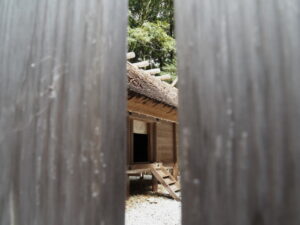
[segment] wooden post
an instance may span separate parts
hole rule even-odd
[[[153,136],[153,162],[157,163],[157,124],[155,121],[152,125],[153,133],[152,132]],[[152,175],[152,191],[154,192],[158,192],[158,182],[156,178]]]
[[[157,122],[154,122],[153,125],[153,162],[155,162],[156,164],[157,160]]]
[[[126,194],[127,194],[126,198],[127,200],[130,196],[130,176],[126,176],[127,180],[126,179],[127,187]]]
[[[133,119],[129,118],[129,122],[128,126],[129,134],[128,141],[129,143],[127,153],[129,155],[128,159],[129,157],[129,164],[132,164],[134,161],[134,142],[133,125]]]
[[[176,0],[176,19],[179,72],[181,165],[183,189],[183,224],[227,225],[280,225],[284,224],[295,225],[300,224],[300,74],[300,24],[299,15],[300,7],[299,0],[228,1],[212,0],[208,1],[190,0],[186,1]]]
[[[173,136],[172,135],[173,145],[173,162],[174,162],[172,174],[176,180],[178,180],[179,172],[178,164],[177,151],[178,153],[177,146],[177,127],[176,123],[174,123],[172,124],[173,128],[172,134]]]
[[[152,175],[152,192],[156,192],[154,193],[158,192],[158,182],[156,178]]]
[[[120,225],[124,223],[125,182],[126,120],[126,54],[127,0],[91,0],[87,1],[77,0],[25,1],[13,0],[5,0],[0,2],[0,154],[0,224],[29,225],[84,225],[113,224]]]

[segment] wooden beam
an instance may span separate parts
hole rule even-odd
[[[177,85],[178,81],[178,75],[172,83],[171,86],[174,87]]]
[[[134,52],[130,52],[128,53],[127,54],[127,60],[132,59],[136,57],[136,54]]]
[[[146,116],[146,115],[134,113],[135,112],[129,112],[129,118],[133,120],[138,120],[146,122],[160,122],[155,119],[156,118]]]
[[[162,103],[158,103],[150,99],[145,104],[145,100],[142,98],[134,97],[130,99],[129,99],[127,103],[128,111],[137,113],[142,114],[163,120],[173,122],[177,122],[177,109],[163,104]]]
[[[150,65],[150,62],[148,61],[141,61],[143,62],[133,63],[133,67],[134,66],[138,68],[144,68]]]
[[[162,71],[158,68],[154,69],[146,70],[144,71],[148,73],[151,75],[153,75],[158,74]]]
[[[164,122],[167,123],[176,123],[176,124],[178,123],[170,120],[169,120],[161,118],[157,118],[150,115],[141,114],[136,112],[128,111],[128,118],[132,120],[138,120],[150,123],[155,123],[155,124]]]
[[[138,164],[133,164],[129,165],[129,170],[138,170],[136,169],[140,170],[138,169],[148,170],[152,168],[154,167],[152,166],[163,165],[160,163],[142,163]]]
[[[140,114],[135,112],[128,111],[128,117],[133,120],[138,120],[150,123],[156,122],[160,122],[162,120],[151,116],[149,116],[144,114]]]
[[[163,81],[170,80],[172,79],[171,75],[167,74],[165,75],[164,75],[159,76],[155,77]]]
[[[140,168],[138,169],[130,169],[126,171],[126,174],[130,176],[131,175],[133,176],[145,173],[147,173],[151,172],[151,168]]]

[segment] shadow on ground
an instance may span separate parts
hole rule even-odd
[[[130,190],[129,192],[130,196],[137,195],[146,195],[151,196],[164,197],[170,199],[172,199],[166,192],[162,186],[160,184],[158,187],[158,192],[153,192],[152,189],[152,175],[145,175],[142,177],[130,177]]]

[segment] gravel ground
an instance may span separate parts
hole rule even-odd
[[[166,193],[161,185],[159,185],[159,193],[153,193],[151,190],[151,181],[149,177],[142,181],[140,180],[131,180],[130,189],[131,194],[129,198],[126,202],[126,221],[125,225],[181,225],[181,202],[171,199]]]

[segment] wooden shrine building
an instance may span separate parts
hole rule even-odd
[[[180,189],[177,179],[177,151],[178,147],[177,134],[177,120],[178,90],[176,88],[132,64],[127,62],[128,88],[128,152],[127,156],[128,168],[128,176],[146,173],[151,173],[169,192],[173,198],[178,199],[176,194]]]

